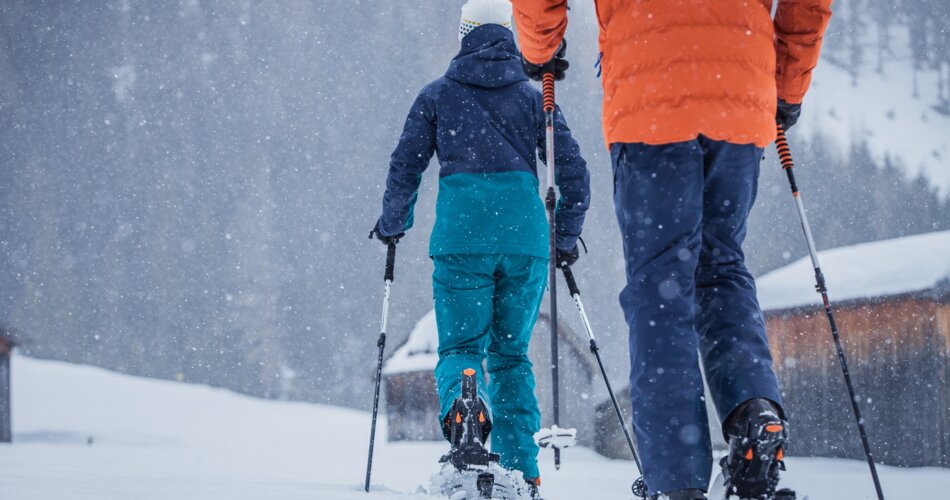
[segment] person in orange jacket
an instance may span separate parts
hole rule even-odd
[[[633,419],[648,495],[676,500],[704,499],[709,484],[712,458],[700,360],[731,451],[720,463],[729,493],[744,498],[795,498],[789,490],[776,491],[788,434],[778,384],[772,368],[764,323],[741,246],[755,196],[763,148],[776,138],[776,122],[788,129],[797,120],[830,16],[830,0],[779,0],[773,20],[772,0],[662,1],[596,0],[603,85],[603,130],[613,163],[615,209],[624,244],[627,284],[619,296],[629,328]],[[564,38],[567,22],[567,0],[512,0],[525,72],[534,79],[550,71],[560,80],[567,69]]]

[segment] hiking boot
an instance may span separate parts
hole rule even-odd
[[[779,472],[785,469],[783,458],[788,437],[787,422],[780,416],[781,412],[775,403],[763,398],[757,398],[748,401],[737,407],[726,420],[723,430],[729,445],[728,454],[720,461],[727,497],[733,496],[745,499],[757,499],[794,498],[794,492],[787,490],[775,491],[779,481]]]

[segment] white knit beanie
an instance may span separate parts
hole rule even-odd
[[[510,0],[468,0],[462,7],[459,31],[459,40],[461,41],[469,32],[478,27],[485,24],[498,24],[510,30],[512,29],[511,17],[512,15],[512,8]]]

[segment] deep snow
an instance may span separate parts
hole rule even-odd
[[[370,415],[364,412],[319,405],[260,400],[209,387],[121,375],[97,368],[19,357],[13,359],[14,444],[0,446],[0,497],[4,500],[146,500],[151,499],[194,500],[353,500],[426,499],[430,496],[416,492],[436,469],[436,461],[445,448],[441,443],[378,443],[371,495],[362,491]],[[634,476],[632,462],[607,460],[584,448],[565,450],[561,471],[553,471],[550,453],[542,453],[543,488],[546,499],[630,499],[629,485]],[[873,498],[865,463],[845,460],[790,458],[785,485],[807,492],[811,500],[829,500]],[[880,468],[887,499],[944,499],[950,490],[950,470],[932,468],[910,469]]]

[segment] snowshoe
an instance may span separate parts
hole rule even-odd
[[[766,399],[758,398],[745,403],[735,410],[724,426],[729,448],[728,454],[720,460],[724,485],[724,498],[736,497],[744,499],[767,500],[795,500],[795,493],[787,489],[776,491],[780,471],[785,470],[784,453],[788,438],[787,423],[781,418],[775,405]]]
[[[452,500],[472,500],[481,499],[508,500],[541,500],[537,492],[537,485],[524,480],[520,472],[507,470],[494,462],[490,463],[486,468],[477,467],[466,470],[458,470],[450,462],[444,462],[440,472],[432,476],[429,488],[430,494],[440,494]]]
[[[650,496],[651,500],[707,500],[707,498],[704,491],[700,489],[682,489]]]
[[[443,421],[443,432],[452,449],[439,460],[443,464],[439,473],[432,476],[429,490],[433,493],[438,492],[452,500],[494,499],[499,500],[539,500],[537,479],[525,480],[520,471],[507,470],[500,466],[498,455],[489,452],[485,446],[492,428],[490,412],[477,393],[476,370],[469,368],[462,372],[460,397],[455,401]]]

